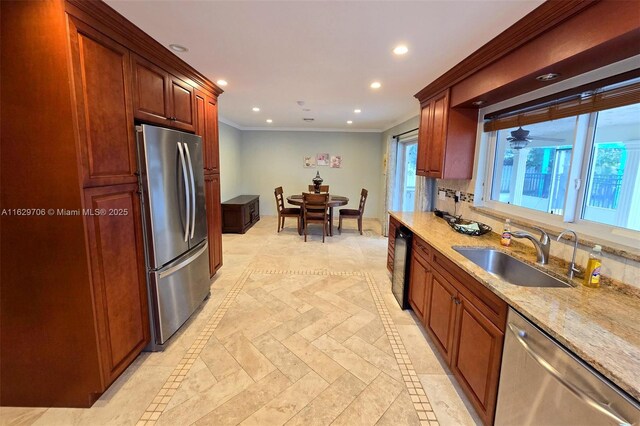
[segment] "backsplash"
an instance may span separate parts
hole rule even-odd
[[[446,200],[441,200],[436,197],[435,208],[460,215],[466,219],[479,221],[492,227],[493,232],[499,233],[502,229],[504,221],[500,219],[484,214],[472,209],[474,196],[472,192],[474,188],[472,181],[460,180],[437,180],[438,191],[444,190],[446,194]],[[614,255],[610,253],[603,253],[603,259],[602,274],[614,279],[633,286],[640,289],[640,262]],[[550,254],[569,262],[573,252],[573,242],[565,240],[558,241],[553,237]],[[579,245],[576,256],[576,263],[583,269],[586,265],[591,247]],[[460,191],[461,202],[455,205],[453,197],[456,191]],[[535,232],[530,229],[522,228],[512,224],[512,230],[524,230],[528,232]]]
[[[474,195],[475,194],[462,191],[460,191],[460,201],[466,202],[473,203],[474,199]],[[449,188],[442,187],[438,187],[438,192],[444,191],[447,198],[449,198],[453,199],[457,190]]]

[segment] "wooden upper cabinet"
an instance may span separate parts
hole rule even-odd
[[[170,126],[189,131],[195,131],[195,124],[194,115],[195,104],[194,89],[189,84],[174,76],[170,76],[170,90],[169,94],[170,104],[170,110],[169,120],[172,122]]]
[[[457,379],[466,392],[485,424],[492,424],[494,416],[504,336],[503,332],[499,329],[488,319],[465,297],[459,296],[460,303],[457,310],[455,332],[454,352],[451,367]]]
[[[77,19],[69,18],[69,31],[74,85],[82,160],[83,182],[84,187],[136,182],[135,172],[136,168],[135,142],[130,86],[129,50]]]
[[[111,383],[133,360],[149,342],[149,324],[145,265],[140,215],[140,203],[137,191],[137,184],[118,185],[85,189],[85,207],[101,213],[87,217],[87,227],[94,299],[101,364],[105,386]]]
[[[437,272],[433,270],[431,274],[431,288],[429,304],[430,310],[426,323],[427,329],[434,338],[434,342],[449,364],[451,362],[455,319],[456,303],[456,298],[457,292],[453,285],[449,282]]]
[[[222,239],[220,185],[220,178],[219,174],[205,175],[205,192],[208,227],[209,255],[210,269],[210,274],[212,277],[222,265]]]
[[[133,98],[135,117],[148,122],[167,125],[170,115],[169,84],[169,74],[164,70],[143,58],[132,53],[132,68],[134,95]]]
[[[450,90],[448,89],[422,103],[421,115],[418,142],[418,155],[416,169],[418,175],[435,178],[454,179],[468,179],[472,177],[477,127],[478,111],[474,109],[450,108]]]
[[[195,131],[195,102],[194,89],[187,83],[147,60],[135,54],[131,54],[131,62],[133,81],[133,101],[135,118],[148,122],[168,126],[187,131]]]

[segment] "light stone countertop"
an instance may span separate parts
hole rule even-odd
[[[579,284],[581,280],[574,280],[572,288],[532,288],[513,285],[489,273],[454,250],[452,246],[483,247],[498,248],[534,266],[536,257],[533,245],[527,241],[523,243],[512,241],[511,247],[501,247],[499,236],[494,231],[481,236],[468,236],[456,232],[442,219],[429,212],[389,212],[392,216],[460,267],[590,365],[636,399],[640,400],[640,297],[632,292],[625,292],[606,286],[596,289],[587,288]],[[565,263],[553,257],[544,270],[559,278],[566,274]]]

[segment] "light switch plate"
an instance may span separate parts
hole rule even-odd
[[[440,200],[444,200],[446,199],[446,195],[445,191],[438,191],[438,199]]]

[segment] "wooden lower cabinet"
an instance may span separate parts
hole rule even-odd
[[[94,301],[98,336],[98,342],[104,385],[108,386],[135,358],[149,342],[149,324],[145,267],[141,221],[140,203],[137,191],[137,183],[112,186],[91,188],[84,191],[86,208],[91,209],[91,215],[86,214]]]
[[[484,423],[488,425],[492,424],[494,418],[506,320],[507,304],[480,284],[437,251],[414,235],[414,241],[411,264],[411,278],[409,292],[410,305],[423,324],[432,341],[443,357]]]
[[[427,301],[431,296],[431,269],[427,261],[419,256],[413,256],[411,260],[410,275],[409,302],[412,308],[423,324],[424,324],[427,312]]]
[[[433,271],[431,275],[432,277],[430,305],[430,311],[426,323],[427,330],[432,337],[434,342],[449,364],[451,362],[455,320],[456,302],[456,296],[457,292],[454,286],[437,272]]]
[[[220,184],[220,178],[219,174],[213,174],[209,175],[205,175],[205,192],[208,228],[208,233],[210,265],[210,275],[213,276],[222,265],[222,244],[221,211]]]
[[[503,332],[490,321],[465,297],[460,295],[456,318],[455,337],[451,367],[454,374],[474,405],[485,424],[492,424],[495,408],[504,336]]]

